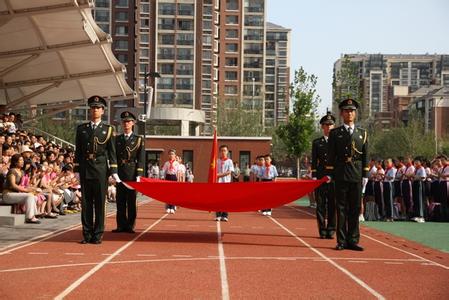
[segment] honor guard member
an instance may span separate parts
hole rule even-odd
[[[144,139],[140,136],[134,134],[133,129],[136,119],[131,112],[125,111],[120,114],[124,133],[116,137],[116,146],[118,169],[118,174],[121,180],[126,181],[140,181],[140,177],[144,175],[145,154]],[[130,189],[122,183],[117,185],[117,214],[116,216],[117,228],[111,232],[125,232],[134,233],[134,229],[137,212],[136,193],[135,189]]]
[[[329,182],[322,185],[315,190],[315,196],[317,204],[316,213],[319,235],[323,239],[332,239],[335,232],[336,226],[335,197],[335,182]],[[335,118],[329,111],[326,116],[322,117],[320,121],[321,127],[323,131],[323,136],[314,140],[312,144],[312,176],[314,180],[319,179],[325,176],[325,168],[328,162],[328,139],[330,130],[334,128],[335,122]]]
[[[356,111],[359,105],[355,100],[349,99],[345,99],[339,104],[340,114],[344,124],[332,130],[329,135],[328,165],[326,167],[327,174],[335,181],[337,216],[337,250],[350,249],[350,250],[363,251],[364,249],[358,245],[360,236],[359,227],[359,216],[361,205],[361,196],[367,182],[368,164],[367,154],[368,146],[367,132],[363,128],[355,127]]]
[[[103,114],[106,106],[106,102],[101,96],[91,96],[88,100],[88,105],[90,108],[90,122],[78,126],[76,134],[75,171],[79,171],[81,185],[82,197],[82,209],[81,213],[84,239],[80,242],[83,244],[89,243],[96,244],[101,244],[104,230],[105,214],[105,200],[107,189],[107,182],[108,174],[112,173],[117,182],[120,182],[117,172],[116,154],[114,136],[114,130],[112,126],[104,123],[100,120]]]

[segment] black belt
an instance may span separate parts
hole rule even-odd
[[[132,160],[120,160],[120,163],[123,164],[135,164],[136,162]]]
[[[100,155],[93,153],[88,154],[86,156],[86,160],[94,160],[98,158],[102,157],[105,155]]]

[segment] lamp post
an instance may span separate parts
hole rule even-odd
[[[145,64],[144,81],[144,110],[143,121],[143,131],[144,147],[146,147],[146,122],[148,118],[149,120],[149,114],[147,117],[147,110],[148,110],[147,106],[148,95],[147,90],[147,86],[148,78],[150,77],[155,78],[159,78],[161,77],[159,73],[157,72],[147,72],[147,67]],[[144,170],[144,176],[148,176],[147,171],[147,156],[146,149],[145,149]],[[150,87],[151,89],[149,102],[150,106],[152,101],[153,95],[153,89],[154,88]]]

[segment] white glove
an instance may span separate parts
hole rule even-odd
[[[315,177],[313,177],[312,180],[317,180],[317,178]]]
[[[135,189],[124,182],[121,182],[125,187],[131,190],[133,190]]]
[[[112,173],[112,177],[116,180],[117,183],[121,183],[122,182],[118,175],[119,174],[114,173],[113,175]]]
[[[140,182],[141,181],[141,177],[139,176],[137,176],[136,181],[136,182]]]
[[[327,179],[326,183],[330,183],[332,181],[332,177],[326,175]]]
[[[365,192],[365,190],[368,180],[368,178],[364,177],[363,179],[362,177],[362,194],[366,193]]]

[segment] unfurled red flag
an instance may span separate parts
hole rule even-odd
[[[212,147],[210,159],[210,164],[208,178],[208,183],[216,183],[217,181],[217,165],[216,167],[217,161],[217,153],[218,149],[217,142],[217,137],[216,128],[214,128],[214,134]]]

